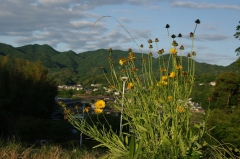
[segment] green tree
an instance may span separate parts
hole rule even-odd
[[[240,41],[240,22],[239,20],[239,24],[236,28],[236,33],[234,34],[235,38],[239,39]],[[239,47],[234,51],[238,53],[236,54],[239,55],[240,53],[240,47]]]
[[[0,108],[1,112],[6,112],[0,116],[0,124],[7,123],[7,118],[9,123],[13,123],[21,116],[33,116],[39,118],[50,118],[51,113],[55,108],[56,104],[54,99],[57,93],[57,88],[56,84],[52,79],[48,78],[48,70],[42,66],[41,62],[32,63],[28,61],[19,59],[14,59],[7,56],[0,58]],[[1,131],[8,129],[11,131],[12,127],[7,128],[7,125],[0,125],[2,129]]]
[[[213,100],[213,105],[217,108],[228,108],[231,106],[237,106],[235,105],[239,104],[239,77],[233,72],[227,72],[220,74],[216,79],[216,85],[214,89],[212,94]]]
[[[212,129],[210,132],[211,135],[220,141],[222,141],[225,143],[230,143],[239,148],[240,148],[240,137],[239,135],[240,129],[239,125],[240,121],[240,109],[235,109],[234,111],[230,109],[224,110],[219,109],[215,109],[213,110],[212,110],[207,123],[209,131],[211,129]]]

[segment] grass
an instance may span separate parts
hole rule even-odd
[[[105,154],[104,150],[96,149],[91,149],[76,147],[64,148],[59,145],[45,145],[37,146],[33,145],[28,147],[21,143],[15,140],[8,141],[4,142],[0,140],[0,159],[96,159],[104,155]]]

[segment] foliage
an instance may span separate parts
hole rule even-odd
[[[210,134],[214,137],[220,141],[222,141],[225,143],[230,143],[237,147],[238,148],[240,148],[240,139],[239,134],[240,130],[239,126],[240,120],[240,110],[238,109],[215,109],[211,111],[211,114],[208,121],[208,129],[211,129]]]
[[[240,41],[240,25],[238,25],[237,25],[236,29],[236,33],[234,34],[235,38],[239,39]],[[234,51],[238,53],[236,54],[239,55],[240,53],[240,47],[239,47]],[[240,20],[239,23],[240,24]]]
[[[51,113],[55,108],[56,104],[54,99],[57,93],[57,88],[56,84],[53,80],[48,77],[48,72],[42,65],[39,61],[32,63],[28,61],[19,59],[14,59],[7,56],[2,57],[4,58],[0,58],[0,108],[1,112],[5,112],[0,116],[0,118],[5,121],[0,123],[5,123],[9,118],[9,122],[13,122],[18,119],[21,115],[27,116],[29,115],[41,118],[49,118]],[[5,129],[1,130],[2,131],[7,129],[9,127],[0,127]],[[9,128],[10,130],[13,128]]]
[[[236,106],[240,104],[240,101],[239,78],[234,72],[227,72],[219,75],[216,79],[216,85],[214,88],[212,95],[212,99],[213,101],[212,105],[216,108],[228,108],[232,106]]]
[[[51,141],[55,143],[59,143],[72,139],[79,138],[79,133],[77,136],[73,134],[71,134],[71,131],[74,127],[68,122],[64,120],[48,120],[38,119],[34,117],[22,117],[17,121],[17,125],[14,131],[17,135],[20,137],[21,141],[25,142],[32,143],[36,142],[36,140],[47,140]]]
[[[211,85],[208,83],[215,81],[216,77],[216,75],[208,74],[199,74],[201,75],[196,75],[195,78],[192,92],[190,97],[192,98],[192,101],[197,103],[201,105],[200,106],[206,110],[208,109],[208,104],[209,104],[207,100],[211,95],[211,93],[214,88],[215,87]]]
[[[71,89],[68,90],[64,89],[60,89],[62,90],[58,90],[58,92],[57,97],[62,98],[72,98],[74,94],[78,94],[79,91]]]

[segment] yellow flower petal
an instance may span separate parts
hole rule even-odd
[[[176,55],[178,51],[176,48],[171,48],[169,51],[170,53]]]
[[[99,109],[98,108],[94,109],[94,112],[97,114],[99,114],[103,112],[103,109]]]
[[[123,63],[123,60],[119,60],[119,64],[122,65],[123,65],[124,61]]]
[[[175,72],[171,72],[169,76],[170,78],[174,78],[176,75],[176,73]]]
[[[105,102],[103,100],[99,100],[95,103],[95,107],[98,109],[101,109],[105,107]]]
[[[132,82],[128,83],[127,89],[132,89],[134,86]]]

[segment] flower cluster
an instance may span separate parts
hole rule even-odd
[[[128,84],[127,89],[132,89],[134,86],[135,85],[131,82],[129,83]]]
[[[105,101],[101,100],[99,100],[95,102],[95,107],[94,112],[97,114],[104,112],[103,111],[104,106],[105,108]]]

